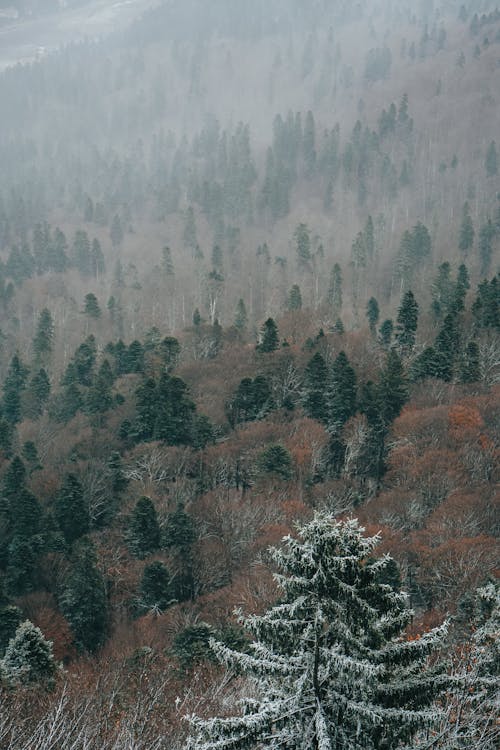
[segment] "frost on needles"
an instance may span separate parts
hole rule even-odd
[[[283,595],[280,601],[262,616],[250,616],[242,621],[254,639],[247,652],[235,651],[217,642],[211,643],[219,660],[236,673],[250,676],[249,691],[255,697],[244,700],[239,716],[205,719],[190,716],[193,732],[187,746],[191,750],[237,750],[244,748],[303,750],[390,750],[407,745],[418,747],[417,737],[427,733],[441,716],[433,703],[449,682],[443,665],[436,662],[431,666],[428,656],[441,646],[446,624],[410,640],[405,632],[412,616],[405,595],[384,582],[393,563],[389,556],[373,557],[380,537],[365,537],[356,519],[338,523],[331,514],[317,513],[312,521],[299,528],[298,538],[285,537],[283,547],[271,549],[271,556],[279,571],[275,576]]]

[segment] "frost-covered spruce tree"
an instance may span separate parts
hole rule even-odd
[[[500,583],[491,581],[478,590],[472,602],[472,611],[466,612],[468,620],[470,616],[473,631],[470,639],[457,650],[457,657],[452,674],[452,686],[446,697],[446,713],[434,744],[435,750],[496,750],[500,745],[500,726],[498,722],[500,711]]]
[[[429,666],[428,657],[440,644],[446,628],[442,626],[410,641],[404,633],[412,615],[407,605],[407,597],[382,581],[394,562],[390,557],[374,558],[373,553],[379,541],[378,536],[365,538],[357,520],[338,522],[330,514],[320,513],[299,530],[299,538],[286,537],[282,547],[270,550],[280,573],[275,576],[283,594],[279,603],[261,616],[251,616],[242,621],[255,638],[248,653],[239,652],[214,642],[212,646],[221,661],[238,673],[250,675],[249,690],[255,697],[244,700],[241,715],[235,717],[204,719],[190,717],[194,732],[187,746],[192,750],[236,750],[242,748],[301,750],[393,750],[411,741],[418,731],[438,720],[439,714],[433,707],[434,698],[444,690],[448,680],[441,665]]]
[[[14,636],[10,641],[7,647],[4,658],[0,663],[0,668],[7,681],[13,684],[43,683],[50,684],[55,676],[57,669],[52,650],[52,642],[45,639],[41,630],[28,620],[19,625]]]

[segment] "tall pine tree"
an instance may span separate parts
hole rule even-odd
[[[430,630],[418,639],[408,640],[404,631],[413,618],[405,595],[383,582],[394,563],[388,556],[376,559],[372,557],[380,537],[365,537],[356,519],[338,523],[329,514],[316,514],[313,520],[299,530],[299,538],[286,537],[281,548],[271,550],[271,556],[280,571],[276,577],[282,592],[279,603],[263,614],[248,617],[242,622],[255,639],[244,652],[211,641],[219,660],[252,678],[249,687],[252,697],[244,700],[242,715],[204,720],[191,717],[195,732],[187,746],[191,750],[240,750],[252,748],[307,750],[392,750],[410,744],[418,731],[435,723],[440,715],[432,703],[449,682],[440,663],[430,666],[427,657],[440,646],[445,627]]]

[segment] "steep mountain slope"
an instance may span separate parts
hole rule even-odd
[[[51,725],[63,741],[98,748],[124,748],[132,735],[135,749],[184,747],[184,713],[230,709],[243,685],[220,675],[207,646],[211,634],[240,649],[246,643],[232,610],[264,611],[277,597],[265,550],[319,508],[343,517],[355,515],[397,560],[388,583],[408,590],[416,616],[407,638],[453,614],[448,651],[467,641],[477,602],[474,590],[496,576],[498,556],[498,451],[500,179],[498,160],[500,12],[488,2],[300,2],[280,0],[252,3],[165,2],[124,31],[104,40],[72,45],[33,64],[8,69],[0,76],[2,184],[0,188],[0,580],[0,647],[3,653],[21,620],[28,618],[49,638],[68,671],[58,676],[52,693],[18,687],[8,696],[0,737],[14,744],[25,730],[40,750]]]

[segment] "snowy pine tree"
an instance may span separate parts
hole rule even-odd
[[[427,656],[438,647],[446,627],[437,628],[411,641],[404,634],[412,615],[407,605],[406,595],[381,582],[393,561],[387,556],[374,560],[373,552],[379,541],[378,536],[366,538],[356,519],[338,523],[330,514],[320,513],[299,530],[299,538],[286,537],[282,548],[271,550],[271,555],[281,572],[275,576],[283,594],[280,602],[261,616],[251,616],[242,621],[255,638],[248,652],[238,652],[216,642],[211,642],[219,660],[237,672],[252,676],[254,698],[245,700],[241,716],[207,719],[190,717],[195,732],[188,744],[190,750],[237,750],[244,748],[303,750],[391,750],[411,741],[418,730],[433,723],[440,715],[432,706],[435,696],[441,693],[449,680],[439,665],[429,667]]]
[[[17,684],[25,684],[37,682],[51,683],[56,673],[57,668],[52,651],[52,642],[46,640],[39,628],[28,620],[19,625],[14,636],[10,641],[7,647],[4,658],[0,663],[1,670],[8,683]]]
[[[457,649],[455,664],[452,673],[452,686],[446,697],[446,712],[434,746],[436,750],[496,750],[500,745],[500,726],[498,721],[500,706],[500,583],[491,581],[483,587],[477,590],[470,609],[464,613],[472,629],[471,637]]]

